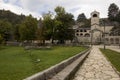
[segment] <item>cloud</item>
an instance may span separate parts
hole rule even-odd
[[[39,13],[36,12],[29,11],[29,9],[24,9],[18,5],[17,3],[15,3],[15,0],[10,2],[10,3],[5,3],[4,1],[0,1],[0,9],[11,10],[13,12],[20,15],[20,14],[29,15],[29,14],[32,14],[34,17],[36,17],[38,20],[40,17],[43,17]],[[13,4],[16,4],[16,5],[13,5]],[[16,1],[17,1],[17,0]]]
[[[76,19],[77,17],[80,13],[85,13],[85,14],[89,19],[90,17],[90,13],[95,10],[99,12],[100,12],[100,17],[107,17],[108,9],[108,8],[111,3],[115,3],[116,4],[120,7],[120,0],[73,0],[75,1],[71,0],[1,0],[0,5],[0,9],[4,9],[2,8],[10,10],[19,14],[22,13],[26,15],[31,14],[35,17],[39,18],[44,13],[48,13],[46,12],[50,11],[54,12],[54,8],[59,5],[59,6],[63,6],[66,10],[68,12],[72,13],[75,17]]]

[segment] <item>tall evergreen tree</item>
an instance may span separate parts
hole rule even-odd
[[[114,3],[110,4],[110,5],[108,9],[108,19],[112,21],[114,24],[114,26],[112,30],[111,29],[111,34],[118,35],[120,35],[120,11],[118,6]]]
[[[78,15],[77,19],[77,23],[78,23],[80,27],[90,27],[91,23],[90,25],[90,19],[87,19],[84,13],[82,13]]]
[[[112,21],[116,21],[116,17],[119,12],[119,7],[114,3],[110,4],[110,5],[108,9],[108,18]]]
[[[79,14],[77,18],[77,22],[82,22],[86,20],[86,17],[84,13],[80,13],[82,14]]]

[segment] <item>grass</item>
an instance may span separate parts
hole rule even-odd
[[[0,48],[0,80],[21,80],[27,77],[32,75],[33,74],[41,71],[45,69],[62,61],[86,49],[85,47],[54,47],[51,49],[43,50],[45,49],[41,50],[24,50],[24,48],[20,47],[4,46],[4,48],[3,46],[1,50]],[[37,63],[37,59],[40,59],[39,63],[38,61]]]
[[[120,53],[109,49],[103,50],[105,49],[99,49],[101,50],[104,55],[105,53],[105,55],[114,66],[120,73]]]

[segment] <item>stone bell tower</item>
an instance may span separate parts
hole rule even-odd
[[[95,29],[99,29],[99,12],[95,11],[94,10],[91,14],[91,30]]]
[[[92,38],[92,42],[93,44],[97,44],[101,42],[101,35],[102,35],[99,23],[99,18],[100,20],[99,15],[100,13],[96,11],[93,11],[91,14],[91,26]]]

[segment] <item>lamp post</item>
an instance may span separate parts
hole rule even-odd
[[[93,31],[91,29],[91,48],[93,45]]]
[[[104,51],[106,49],[105,40],[105,20],[103,20],[104,26],[104,33],[103,31],[104,37]]]

